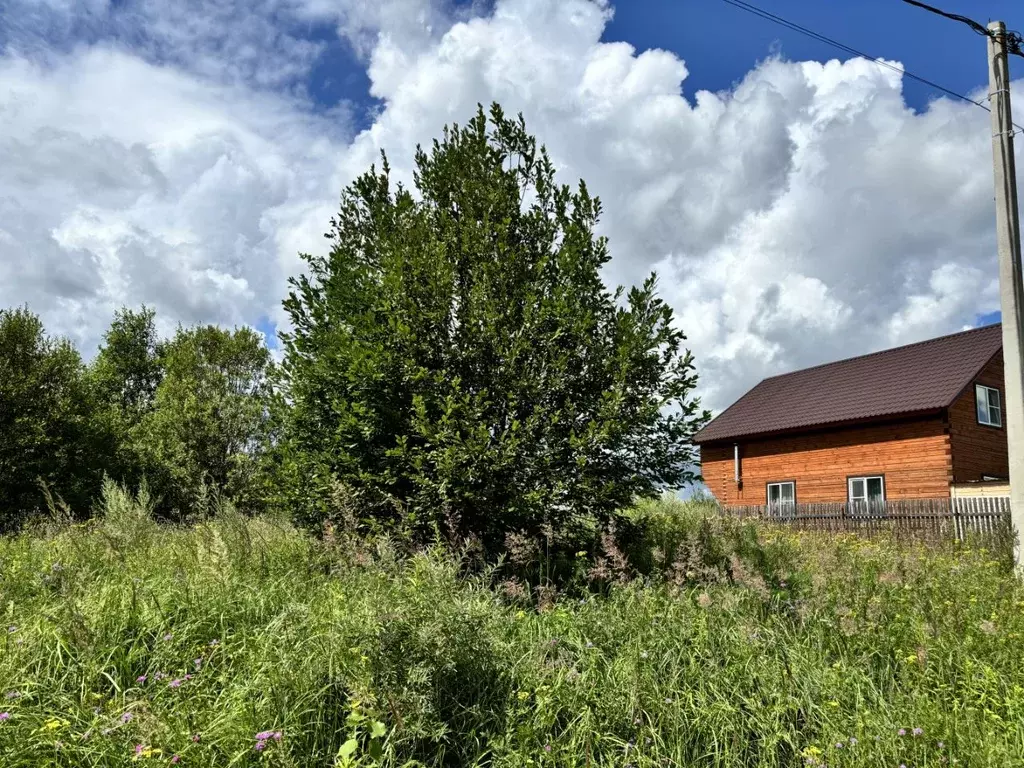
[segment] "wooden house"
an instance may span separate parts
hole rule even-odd
[[[996,324],[876,353],[834,362],[766,379],[715,418],[694,439],[700,445],[703,481],[723,506],[774,505],[833,502],[871,503],[905,499],[946,499],[1005,481],[1009,473],[1003,411],[1003,371],[1001,327]]]

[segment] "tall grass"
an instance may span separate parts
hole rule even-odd
[[[636,510],[632,536],[622,552],[603,552],[603,570],[587,557],[576,589],[555,590],[512,579],[507,568],[482,569],[440,549],[400,557],[385,541],[363,547],[316,541],[278,521],[242,518],[229,508],[190,529],[158,526],[147,516],[147,503],[109,485],[96,520],[0,539],[0,712],[0,766],[116,766],[132,764],[200,766],[463,765],[524,766],[1008,766],[1024,760],[1024,590],[991,553],[969,549],[929,550],[845,537],[827,539],[705,520],[698,509],[659,504]]]

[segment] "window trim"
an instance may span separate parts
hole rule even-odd
[[[870,479],[881,479],[882,491],[881,504],[884,506],[887,502],[887,491],[885,474],[882,472],[864,474],[848,475],[846,479],[847,489],[847,505],[858,504],[871,504],[867,499],[867,492],[866,481]],[[852,480],[865,480],[865,501],[855,502],[852,498]]]
[[[766,495],[766,506],[770,510],[774,508],[782,510],[788,506],[794,512],[797,502],[797,482],[793,479],[788,480],[770,481],[765,483]],[[770,487],[774,485],[782,486],[786,484],[792,485],[793,491],[793,496],[792,503],[777,503],[774,507],[770,499]]]
[[[981,426],[997,429],[1003,429],[1003,411],[1002,404],[1003,400],[1001,391],[997,387],[993,387],[982,383],[975,382],[974,388],[975,400],[975,412],[976,422]],[[989,421],[982,421],[980,415],[978,406],[979,402],[978,395],[979,389],[983,389],[996,392],[999,402],[997,409],[999,416],[999,423],[993,423]],[[991,406],[987,408],[989,419],[991,416]],[[988,397],[986,394],[986,402],[988,403]]]

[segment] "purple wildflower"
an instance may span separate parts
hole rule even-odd
[[[193,743],[196,743],[200,742],[201,738],[200,734],[198,733],[197,733],[193,735],[191,739]]]
[[[269,740],[274,737],[274,732],[268,730],[266,731],[262,731],[256,734],[254,738],[258,741],[265,741]]]
[[[912,731],[913,736],[915,737],[919,736],[923,734],[923,730],[919,727],[915,727]]]
[[[141,744],[137,744],[134,748],[134,752],[137,756],[141,755],[145,747]]]
[[[170,763],[174,764],[179,764],[181,759],[179,755],[175,754],[171,757]]]
[[[845,746],[844,742],[837,742],[835,746],[836,746],[837,749],[841,749]]]
[[[261,740],[254,745],[254,750],[258,751],[262,751],[265,749],[267,741]]]
[[[192,679],[192,675],[188,673],[187,672],[184,676],[184,680],[186,680],[187,681]]]
[[[133,718],[133,714],[130,712],[126,712],[122,714],[120,719],[122,723],[126,723],[130,722]]]
[[[158,671],[158,672],[155,673],[154,678],[155,680],[159,681],[167,677],[168,676],[164,673]]]
[[[280,742],[284,734],[280,731],[275,731],[273,734],[273,739],[276,741]]]
[[[147,679],[147,675],[139,675],[141,676],[137,677],[136,682],[140,684],[144,684],[145,683]]]
[[[168,685],[172,688],[178,688],[181,686],[182,682],[180,679],[173,679]]]
[[[194,660],[194,664],[195,668],[197,671],[201,668],[203,663],[203,659],[202,658],[198,658]]]
[[[904,728],[900,728],[897,732],[899,736],[904,736],[906,735],[906,731]]]
[[[11,716],[10,713],[5,711],[6,712],[0,712],[0,721],[4,721],[8,720]]]
[[[552,752],[551,751],[551,747],[550,744],[546,744],[544,747],[544,751],[548,753]]]

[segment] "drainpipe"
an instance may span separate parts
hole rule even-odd
[[[741,462],[740,461],[740,451],[738,443],[734,443],[734,478],[737,488],[738,489],[742,487]]]

